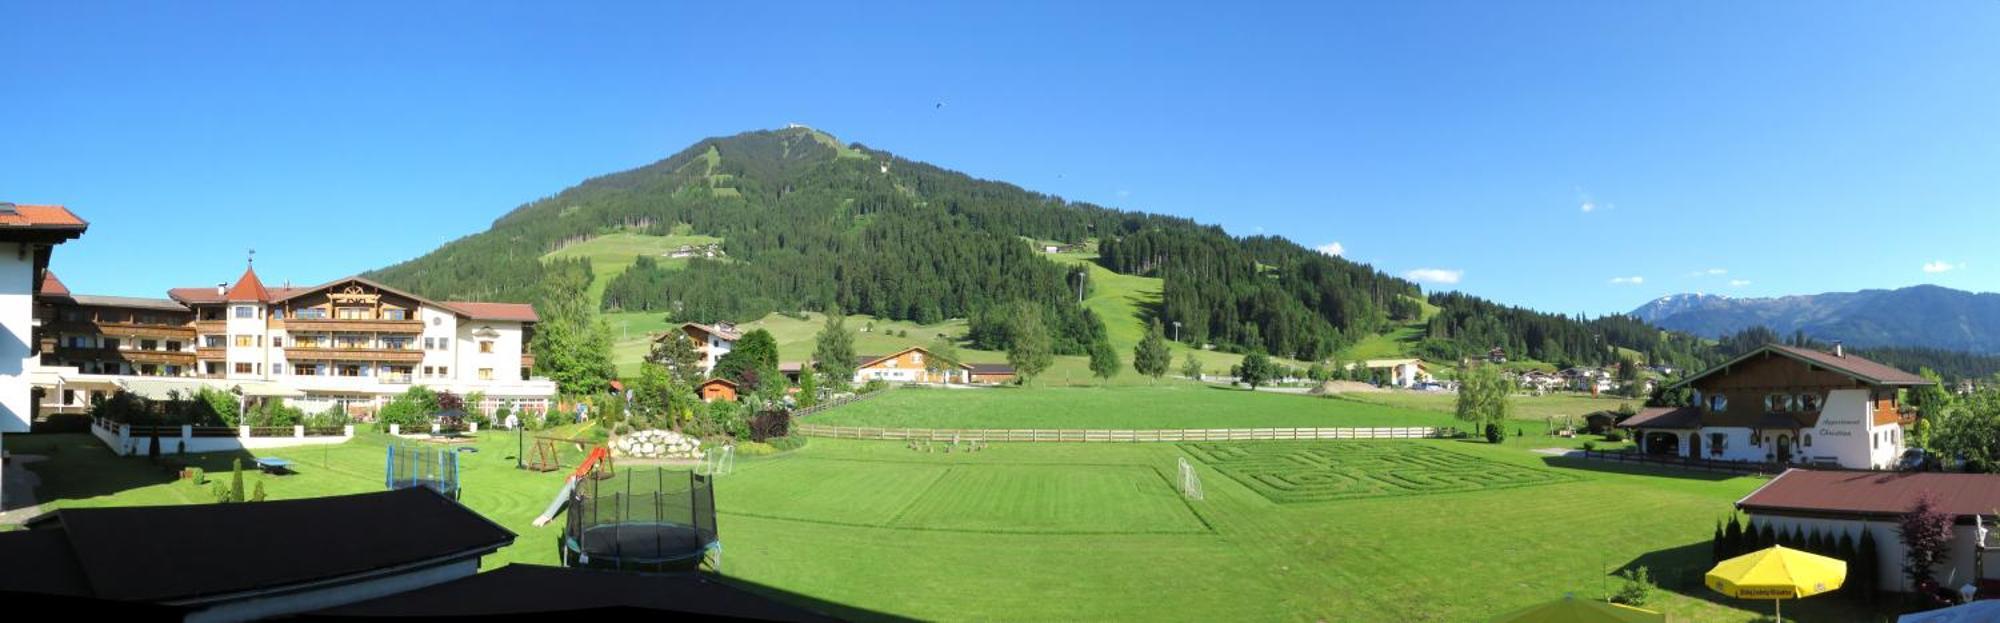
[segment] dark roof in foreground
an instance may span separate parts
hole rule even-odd
[[[1642,409],[1639,413],[1615,425],[1621,428],[1660,428],[1683,429],[1699,428],[1701,425],[1699,409],[1692,407],[1654,407]]]
[[[363,617],[406,616],[419,617],[480,616],[610,609],[625,609],[694,614],[705,616],[781,621],[834,621],[838,620],[742,588],[702,573],[650,574],[518,564],[511,564],[500,569],[412,591],[317,612],[314,617]]]
[[[1941,512],[1956,515],[1993,515],[2000,511],[2000,474],[1812,470],[1789,469],[1738,502],[1737,506],[1743,510],[1881,516],[1899,515],[1909,510],[1921,495],[1930,495]]]
[[[481,556],[513,542],[515,534],[434,491],[422,487],[395,491],[295,500],[231,504],[62,509],[31,521],[32,530],[0,534],[0,567],[23,567],[25,571],[75,569],[69,580],[28,580],[13,572],[0,572],[0,590],[37,590],[124,601],[181,602],[369,573],[405,566]]]

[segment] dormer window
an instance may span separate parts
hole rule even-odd
[[[1722,394],[1716,394],[1709,397],[1709,407],[1711,412],[1722,412],[1727,410],[1727,397]]]
[[[1798,409],[1802,411],[1820,411],[1823,405],[1823,399],[1819,394],[1811,393],[1804,393],[1797,396]]]
[[[1795,397],[1789,394],[1775,393],[1766,395],[1765,402],[1766,411],[1774,413],[1781,413],[1796,410],[1797,403]]]

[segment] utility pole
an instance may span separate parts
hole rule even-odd
[[[1179,342],[1181,338],[1180,331],[1182,325],[1181,321],[1176,320],[1172,323],[1175,330],[1175,336],[1174,338],[1176,342]]]

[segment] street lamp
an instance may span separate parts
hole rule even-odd
[[[1181,340],[1180,334],[1180,330],[1182,325],[1181,321],[1176,320],[1172,322],[1175,330],[1175,341],[1178,342]]]

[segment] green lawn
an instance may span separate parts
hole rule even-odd
[[[639,256],[651,256],[667,268],[685,266],[687,260],[664,257],[668,253],[682,245],[699,245],[722,242],[720,238],[682,233],[666,236],[658,236],[622,231],[596,236],[584,241],[570,244],[545,255],[545,259],[564,259],[583,258],[591,261],[593,280],[587,293],[592,301],[601,300],[605,288],[611,280],[631,267]]]
[[[727,574],[814,599],[887,614],[935,620],[1254,620],[1461,621],[1568,593],[1597,598],[1608,585],[1606,571],[1644,563],[1669,586],[1655,604],[1681,621],[1751,621],[1768,611],[1768,603],[1717,600],[1698,586],[1714,521],[1761,481],[1705,475],[1671,475],[1545,459],[1515,446],[1451,441],[1248,442],[1193,444],[993,444],[978,452],[916,451],[901,443],[816,439],[799,451],[767,458],[745,458],[716,487]],[[86,435],[9,435],[9,451],[52,457],[32,467],[45,482],[39,492],[57,506],[207,503],[206,488],[172,480],[141,458],[116,458]],[[559,522],[537,529],[528,523],[555,494],[563,475],[514,470],[514,435],[485,433],[462,466],[466,504],[520,535],[515,544],[485,561],[488,569],[512,562],[553,563]],[[337,447],[264,451],[299,463],[295,476],[249,476],[277,499],[379,490],[384,436],[371,434]],[[1819,598],[1785,606],[1801,620],[1855,620],[1845,600]],[[1177,459],[1194,464],[1206,498],[1185,500],[1174,487]],[[1277,411],[1316,399],[1205,390]],[[1011,392],[898,391],[896,396],[1004,396]],[[1102,393],[1145,402],[1136,390],[1044,390],[1040,394]],[[1160,391],[1182,399],[1195,391]]]
[[[931,428],[1091,428],[1166,429],[1199,428],[1463,426],[1447,413],[1314,396],[1260,392],[1190,383],[1164,383],[1156,387],[1141,386],[1069,388],[897,389],[885,395],[810,417],[811,422],[826,425]]]

